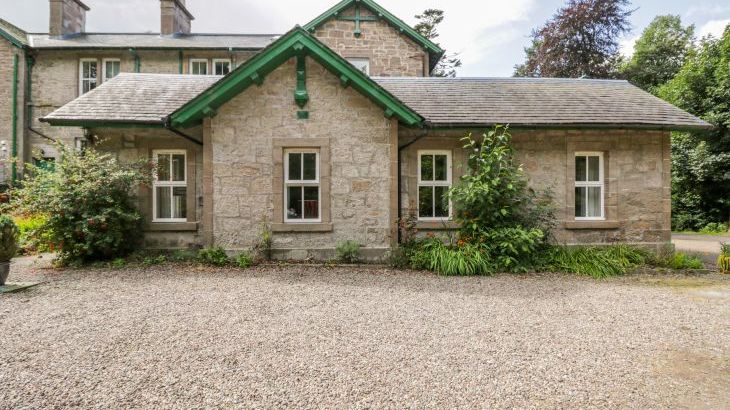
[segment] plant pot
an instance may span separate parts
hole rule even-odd
[[[10,262],[0,262],[0,286],[6,285],[5,284],[7,279],[9,275],[10,269]]]

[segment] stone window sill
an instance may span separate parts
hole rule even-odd
[[[566,221],[563,223],[563,227],[568,230],[604,230],[617,229],[620,227],[620,223],[617,221]]]
[[[305,232],[333,232],[333,223],[277,223],[271,225],[272,232],[284,233]]]
[[[146,227],[145,232],[179,232],[198,231],[198,222],[185,222],[167,223],[158,222],[154,223],[151,223]]]
[[[459,229],[459,224],[454,221],[418,221],[416,224],[416,229],[421,230],[452,230]]]

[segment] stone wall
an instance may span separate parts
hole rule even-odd
[[[26,64],[24,52],[3,39],[0,39],[0,99],[3,103],[0,106],[0,141],[6,141],[7,153],[0,152],[0,185],[11,178],[11,166],[8,162],[12,154],[12,137],[13,133],[12,120],[13,109],[12,105],[13,91],[13,84],[14,56],[18,56],[17,111],[17,125],[16,129],[18,146],[18,156],[22,158],[25,152],[24,139],[24,125],[26,120],[24,102],[26,83]],[[20,165],[17,170],[21,171]]]
[[[594,244],[620,242],[662,246],[671,240],[671,202],[670,137],[668,131],[614,130],[513,130],[513,144],[533,187],[551,191],[557,211],[558,226],[554,233],[558,242],[568,244]],[[578,151],[596,151],[604,153],[605,197],[606,221],[576,221],[574,215],[574,154]],[[416,154],[419,149],[452,149],[454,153],[454,182],[463,170],[458,166],[466,158],[459,139],[466,131],[431,131],[428,136],[419,140],[401,153],[403,180],[401,196],[404,212],[416,199],[417,185]],[[413,130],[401,129],[402,144],[415,138]],[[454,228],[450,224],[422,224],[421,229],[433,229]],[[480,135],[481,130],[474,130],[474,135]]]
[[[114,154],[121,163],[133,163],[140,160],[151,160],[153,150],[161,150],[178,149],[186,151],[188,163],[187,172],[188,179],[187,218],[188,223],[152,223],[152,193],[150,187],[140,187],[138,192],[139,208],[145,218],[145,247],[153,249],[168,249],[197,248],[203,246],[201,219],[202,215],[203,175],[203,163],[202,146],[184,139],[165,130],[141,129],[92,129],[92,133],[100,138],[100,143],[96,146],[100,150]]]
[[[422,77],[429,75],[429,58],[427,53],[411,39],[399,32],[383,19],[376,21],[361,21],[361,37],[354,36],[355,21],[344,21],[332,18],[317,28],[314,34],[318,39],[345,58],[368,58],[370,62],[370,75],[391,77],[408,76]],[[341,12],[340,16],[354,16],[354,7]],[[362,6],[361,10],[362,16],[373,16],[372,12]]]
[[[307,84],[310,100],[305,108],[309,113],[309,120],[297,119],[297,107],[294,102],[294,92],[296,87],[295,58],[268,74],[262,86],[252,86],[220,108],[216,117],[209,121],[209,134],[206,140],[211,151],[210,176],[212,180],[212,211],[208,214],[213,224],[212,234],[214,242],[230,250],[248,249],[259,241],[263,221],[274,222],[282,219],[283,215],[274,214],[275,201],[282,200],[281,170],[272,165],[277,162],[275,142],[287,140],[283,145],[305,146],[309,143],[320,145],[324,139],[328,146],[329,166],[322,160],[322,175],[330,177],[329,198],[322,197],[331,216],[331,221],[322,220],[317,232],[308,232],[306,228],[301,232],[287,232],[287,227],[280,223],[274,235],[274,248],[279,250],[277,255],[284,258],[331,257],[337,243],[347,240],[357,240],[367,248],[366,253],[381,256],[391,243],[392,212],[390,191],[396,182],[391,167],[395,128],[380,109],[352,88],[343,88],[338,78],[307,57]]]

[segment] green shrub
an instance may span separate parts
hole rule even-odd
[[[117,258],[113,260],[112,260],[110,264],[111,267],[115,269],[119,269],[123,268],[127,265],[127,261],[123,258]]]
[[[152,266],[159,265],[163,264],[167,262],[167,257],[163,254],[159,254],[159,255],[143,257],[142,264],[144,266]]]
[[[26,164],[30,177],[23,181],[22,186],[12,192],[13,201],[12,206],[20,213],[33,215],[37,214],[48,215],[48,219],[39,230],[46,234],[58,252],[60,261],[81,263],[124,256],[137,248],[142,237],[142,217],[138,210],[134,195],[139,185],[151,183],[152,167],[147,161],[126,165],[119,163],[113,155],[101,153],[89,148],[81,152],[62,144],[57,144],[60,155],[54,171]]]
[[[198,261],[203,264],[221,267],[227,265],[229,261],[228,255],[222,247],[217,246],[210,248],[205,248],[200,250],[197,257]]]
[[[708,234],[712,234],[727,233],[728,231],[728,225],[727,225],[723,223],[709,223],[699,231],[701,232],[699,233]]]
[[[558,246],[551,248],[545,258],[543,268],[547,270],[590,276],[596,278],[602,278],[625,274],[641,265],[645,264],[650,258],[648,252],[628,245],[613,245],[600,247],[574,247]]]
[[[361,244],[355,241],[347,240],[349,241],[342,242],[337,245],[336,248],[337,259],[342,262],[347,263],[358,263],[359,255]]]
[[[245,251],[240,253],[239,253],[236,258],[236,265],[240,268],[245,269],[251,267],[254,263],[254,259],[250,252]]]
[[[694,255],[689,255],[679,252],[675,252],[666,262],[666,267],[677,270],[690,269],[704,269],[704,264],[698,256]]]
[[[197,257],[197,253],[191,250],[185,250],[179,249],[175,250],[170,254],[168,259],[171,261],[180,263],[184,262],[188,262],[195,261]]]
[[[19,229],[19,245],[23,254],[30,254],[38,252],[47,252],[52,251],[51,240],[49,233],[44,231],[43,228],[48,220],[48,216],[38,215],[20,216],[14,216],[13,219]]]
[[[388,255],[388,265],[396,269],[406,269],[411,266],[410,253],[406,247],[402,246],[399,246],[392,249],[391,250]]]
[[[15,256],[18,250],[18,243],[19,231],[17,226],[9,216],[5,215],[0,215],[0,262],[8,262]]]

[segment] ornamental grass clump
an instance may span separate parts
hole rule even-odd
[[[57,252],[60,262],[77,264],[123,257],[137,248],[142,237],[142,216],[138,210],[135,194],[139,185],[150,185],[154,166],[147,161],[141,161],[130,164],[121,164],[113,155],[99,152],[91,148],[79,151],[60,143],[57,147],[60,159],[53,170],[26,164],[28,176],[19,188],[12,190],[13,212],[31,215],[44,215],[48,217],[35,231],[37,236],[46,238]]]
[[[718,258],[717,264],[720,272],[726,274],[730,274],[730,243],[721,243],[721,252]]]
[[[650,259],[649,253],[638,248],[627,245],[611,245],[609,246],[587,247],[576,246],[572,247],[557,246],[550,249],[545,262],[544,270],[571,273],[589,276],[596,278],[602,278],[625,274],[638,267],[647,263]]]

